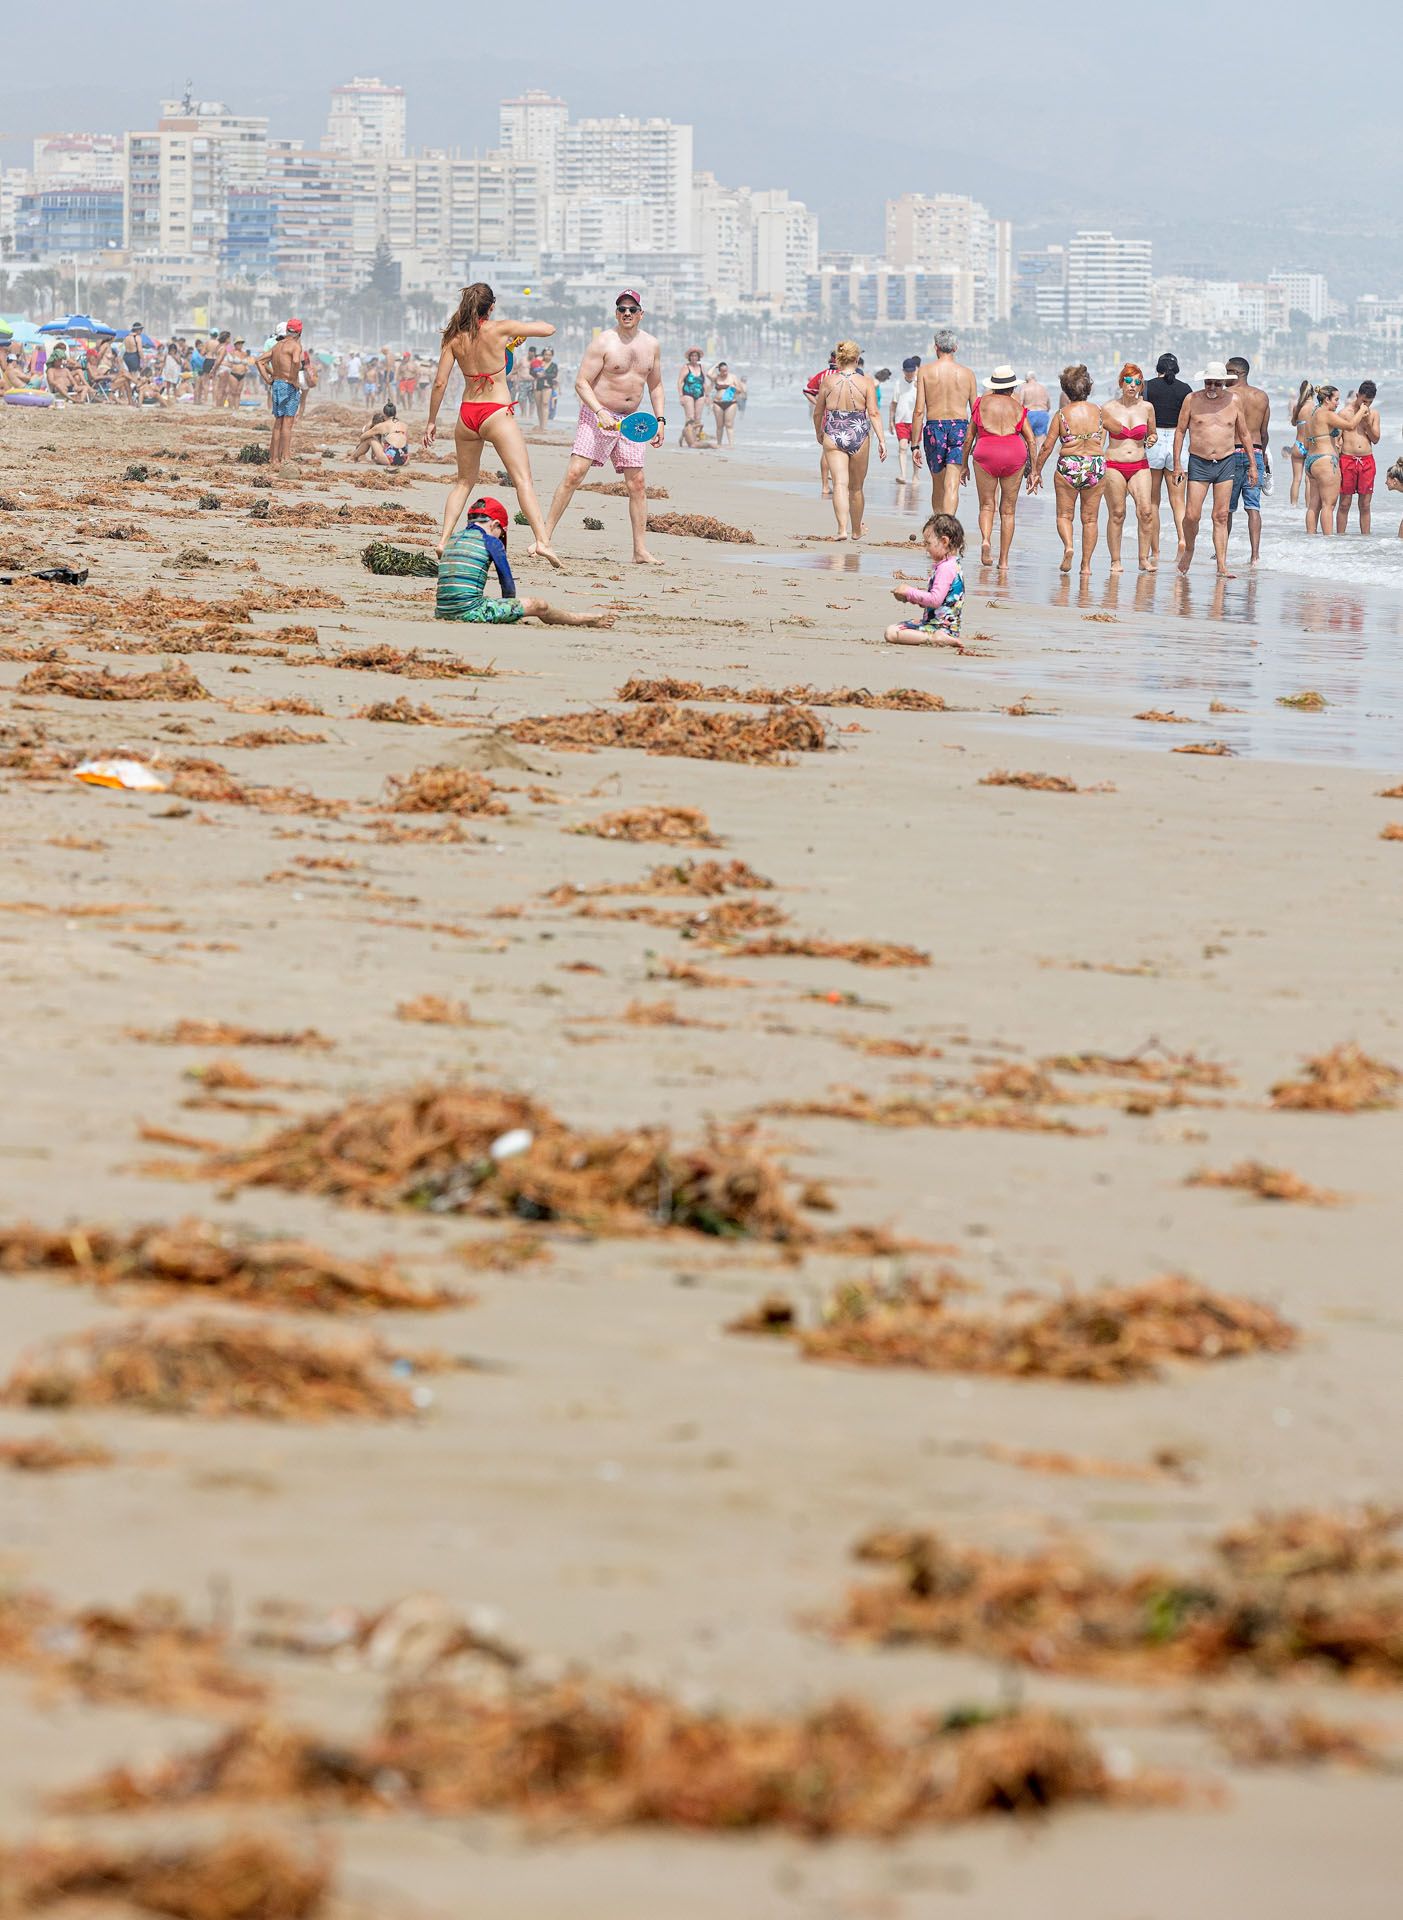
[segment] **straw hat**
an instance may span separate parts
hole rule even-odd
[[[1232,383],[1233,377],[1223,363],[1207,363],[1204,368],[1200,377],[1203,384],[1212,381],[1227,384]]]
[[[1019,378],[1012,366],[1005,364],[994,369],[992,373],[984,382],[985,391],[1010,393],[1019,383]]]

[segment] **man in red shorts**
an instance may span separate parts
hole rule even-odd
[[[1344,430],[1340,461],[1341,487],[1336,516],[1336,533],[1344,533],[1348,526],[1351,501],[1357,497],[1359,506],[1359,532],[1367,536],[1371,531],[1372,497],[1376,479],[1376,464],[1373,450],[1381,436],[1381,418],[1373,404],[1378,390],[1374,381],[1366,380],[1359,384],[1356,397],[1368,403],[1352,427]]]

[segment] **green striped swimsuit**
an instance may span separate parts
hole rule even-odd
[[[489,567],[496,565],[480,526],[470,520],[450,539],[439,564],[435,614],[436,619],[493,624],[517,623],[525,617],[521,600],[514,597],[486,598],[485,587]],[[508,568],[503,582],[501,566],[496,567],[502,587],[515,586]]]

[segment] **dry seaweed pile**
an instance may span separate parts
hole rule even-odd
[[[894,1729],[854,1703],[837,1702],[800,1716],[746,1719],[683,1707],[665,1694],[576,1676],[548,1686],[520,1682],[492,1695],[429,1680],[391,1694],[380,1727],[360,1748],[336,1748],[296,1729],[264,1721],[233,1731],[207,1748],[140,1773],[119,1769],[68,1800],[70,1807],[114,1810],[218,1801],[344,1805],[405,1804],[434,1815],[508,1811],[557,1828],[604,1830],[641,1826],[724,1832],[777,1828],[813,1838],[839,1834],[884,1836],[920,1825],[999,1815],[1040,1813],[1059,1803],[1085,1801],[1139,1803],[1176,1797],[1169,1782],[1114,1783],[1095,1745],[1074,1722],[1040,1709],[962,1713]]]
[[[1175,753],[1225,757],[1232,757],[1235,750],[1226,743],[1214,740],[1202,742],[1185,743],[1170,750]]]
[[[398,1003],[396,1007],[396,1017],[404,1022],[433,1025],[466,1026],[474,1024],[468,1003],[436,994],[426,993]]]
[[[127,1038],[147,1043],[198,1046],[262,1046],[327,1051],[333,1050],[335,1043],[313,1028],[297,1030],[278,1030],[253,1028],[230,1022],[184,1018],[163,1029],[127,1028]]]
[[[1276,705],[1304,711],[1319,711],[1325,709],[1330,703],[1316,690],[1305,690],[1294,695],[1277,697]]]
[[[269,729],[254,729],[225,739],[222,744],[225,748],[257,749],[291,745],[324,744],[329,736],[319,733],[304,733],[288,727],[278,727]]]
[[[1192,1186],[1237,1190],[1250,1193],[1261,1199],[1325,1206],[1337,1205],[1342,1197],[1333,1191],[1313,1186],[1291,1171],[1248,1159],[1225,1170],[1198,1169],[1187,1178],[1185,1184]]]
[[[756,873],[742,860],[734,859],[728,862],[712,860],[663,863],[651,868],[643,878],[632,882],[602,883],[587,888],[566,882],[542,896],[551,905],[567,905],[581,899],[642,894],[680,895],[712,897],[743,889],[771,890],[775,883]]]
[[[1356,1044],[1338,1046],[1304,1062],[1301,1079],[1281,1081],[1271,1088],[1271,1103],[1278,1109],[1346,1113],[1395,1107],[1403,1075],[1398,1069],[1367,1056]]]
[[[1297,1343],[1297,1331],[1270,1308],[1253,1301],[1221,1295],[1185,1277],[1168,1275],[1133,1286],[1067,1294],[1053,1302],[1021,1302],[984,1313],[950,1310],[951,1276],[941,1276],[936,1283],[908,1278],[890,1284],[862,1283],[840,1288],[828,1299],[820,1325],[802,1330],[794,1313],[791,1324],[805,1358],[1008,1377],[1037,1377],[1117,1384],[1156,1376],[1164,1360],[1214,1361],[1257,1352],[1288,1350]]]
[[[440,715],[431,706],[421,703],[417,707],[401,694],[394,700],[373,702],[355,711],[351,717],[382,723],[395,723],[413,725],[434,725],[455,724],[446,716]]]
[[[220,1302],[334,1313],[379,1309],[424,1310],[461,1303],[450,1291],[425,1289],[410,1282],[387,1256],[375,1262],[340,1259],[305,1241],[244,1238],[206,1222],[191,1219],[172,1227],[142,1227],[124,1235],[89,1225],[51,1234],[26,1225],[0,1232],[0,1272],[11,1274],[42,1272],[101,1287],[129,1285],[180,1296],[202,1288]]]
[[[1040,1063],[1045,1068],[1077,1076],[1100,1076],[1131,1079],[1155,1085],[1182,1086],[1223,1089],[1237,1085],[1228,1069],[1217,1063],[1205,1061],[1192,1053],[1176,1054],[1151,1041],[1130,1055],[1118,1056],[1091,1051],[1052,1055]]]
[[[959,1094],[923,1095],[911,1091],[874,1096],[856,1088],[838,1088],[826,1099],[772,1103],[763,1110],[777,1116],[845,1119],[888,1128],[930,1127],[951,1130],[1002,1130],[1080,1135],[1088,1131],[1064,1119],[1036,1111],[1036,1102],[1021,1091],[1014,1097],[974,1099]]]
[[[654,703],[688,700],[702,700],[717,703],[746,703],[772,706],[799,705],[817,708],[854,707],[876,710],[922,711],[945,711],[946,703],[941,696],[909,688],[897,688],[878,694],[867,689],[837,688],[823,689],[802,683],[779,688],[740,689],[730,685],[711,685],[672,678],[650,679],[635,676],[618,688],[615,697],[623,702]]]
[[[1080,787],[1068,777],[1039,772],[995,770],[979,780],[980,786],[1010,787],[1031,790],[1071,793],[1114,791],[1106,782],[1090,787]]]
[[[0,1465],[17,1472],[42,1474],[80,1468],[111,1465],[115,1456],[98,1444],[78,1440],[67,1441],[50,1435],[0,1441]]]
[[[591,483],[580,486],[577,491],[581,493],[620,498],[626,497],[629,491],[628,487],[621,481],[610,483]],[[644,490],[646,499],[670,499],[669,489],[660,485],[647,485]],[[506,477],[502,476],[503,482],[507,484]]]
[[[1209,1729],[1234,1764],[1251,1767],[1337,1765],[1360,1771],[1399,1770],[1382,1751],[1382,1730],[1366,1724],[1350,1724],[1326,1720],[1313,1713],[1299,1709],[1272,1718],[1246,1705],[1217,1711],[1202,1708],[1188,1711],[1184,1717]]]
[[[185,756],[176,760],[168,783],[170,791],[179,797],[200,804],[218,803],[252,807],[261,811],[333,818],[345,810],[346,802],[318,797],[305,789],[245,784],[219,762],[207,756]]]
[[[138,700],[190,701],[210,698],[209,692],[183,661],[177,661],[149,674],[121,675],[106,669],[46,665],[35,668],[20,681],[18,691],[23,693],[54,694],[77,699],[101,701]]]
[[[720,845],[719,837],[713,833],[706,815],[697,808],[674,806],[649,806],[624,809],[566,829],[569,833],[634,842],[658,842],[702,846]]]
[[[377,643],[358,649],[352,649],[312,663],[337,669],[371,671],[419,679],[485,678],[495,676],[496,670],[494,665],[479,666],[457,656],[430,655],[417,648],[399,649],[387,643]]]
[[[537,716],[516,722],[509,730],[513,738],[523,744],[570,749],[605,747],[640,749],[656,754],[755,764],[775,764],[791,753],[821,751],[827,743],[822,723],[805,707],[771,709],[761,718],[698,711],[667,703],[655,706],[643,706],[621,714],[602,709],[576,713]]]
[[[18,1365],[4,1388],[4,1401],[35,1407],[127,1406],[150,1412],[318,1421],[330,1417],[388,1418],[412,1413],[420,1403],[409,1383],[390,1368],[407,1358],[364,1334],[319,1340],[281,1329],[209,1318],[182,1321],[136,1322],[61,1339]]]
[[[1368,1509],[1343,1516],[1308,1511],[1266,1518],[1218,1539],[1211,1565],[1186,1575],[1153,1566],[1126,1574],[1097,1564],[1065,1542],[1024,1556],[952,1544],[925,1532],[877,1534],[857,1546],[859,1560],[896,1567],[891,1582],[852,1590],[840,1632],[885,1644],[929,1643],[1046,1669],[1141,1681],[1219,1675],[1237,1668],[1268,1675],[1323,1671],[1378,1682],[1403,1681],[1403,1555],[1392,1540],[1400,1515]]]
[[[1166,711],[1152,708],[1138,713],[1133,716],[1137,721],[1153,722],[1167,724],[1198,724],[1188,716],[1181,716],[1171,710]]]
[[[659,515],[647,515],[646,530],[651,533],[680,535],[733,544],[755,544],[754,532],[729,525],[710,515],[667,513]]]
[[[591,1230],[630,1234],[668,1226],[709,1234],[802,1243],[815,1237],[796,1212],[782,1171],[758,1146],[750,1129],[714,1130],[697,1146],[678,1146],[665,1129],[648,1127],[590,1134],[569,1127],[541,1102],[499,1089],[449,1084],[361,1100],[281,1129],[259,1146],[214,1154],[200,1170],[232,1187],[264,1186],[328,1196],[357,1204],[566,1222]]]
[[[247,1711],[266,1697],[264,1685],[230,1663],[228,1638],[221,1629],[189,1623],[174,1600],[153,1596],[139,1599],[129,1612],[102,1606],[66,1615],[46,1595],[13,1589],[0,1600],[0,1663],[20,1668],[43,1683],[72,1688],[94,1703],[135,1702],[197,1712]]]
[[[732,945],[730,951],[734,956],[748,959],[776,957],[808,957],[849,962],[853,964],[878,968],[927,967],[931,964],[930,955],[922,950],[899,943],[870,940],[853,940],[847,941],[771,934]]]
[[[508,803],[501,798],[493,782],[482,773],[450,765],[419,768],[404,776],[389,776],[385,807],[392,813],[445,813],[457,815],[505,815],[509,810]]]
[[[522,1667],[525,1658],[518,1649],[494,1635],[471,1626],[446,1600],[421,1592],[369,1612],[341,1606],[320,1613],[294,1602],[278,1601],[260,1603],[248,1638],[250,1645],[299,1656],[333,1661],[340,1672],[358,1666],[399,1678],[473,1678],[484,1659],[509,1670]]]
[[[306,1860],[281,1841],[267,1836],[236,1835],[177,1844],[124,1846],[100,1841],[46,1841],[28,1846],[0,1848],[1,1912],[18,1917],[57,1911],[94,1916],[160,1916],[164,1920],[320,1920],[329,1914],[330,1873],[326,1860]]]

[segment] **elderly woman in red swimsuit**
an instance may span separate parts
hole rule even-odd
[[[1018,493],[1026,474],[1029,492],[1036,490],[1031,463],[1037,447],[1026,409],[1014,396],[1020,380],[1011,366],[998,367],[985,382],[985,394],[974,401],[971,413],[971,434],[962,484],[967,484],[972,467],[978,494],[978,515],[981,538],[981,565],[991,564],[993,523],[997,504],[1000,528],[999,571],[1006,570],[1013,541]]]
[[[455,432],[457,477],[447,496],[439,553],[441,557],[477,483],[484,445],[490,445],[501,459],[535,539],[531,553],[561,565],[548,540],[534,484],[524,435],[516,420],[507,381],[508,343],[553,336],[555,325],[541,321],[509,321],[495,318],[495,295],[485,283],[475,283],[463,289],[459,305],[444,331],[440,356],[430,395],[428,421],[421,444],[426,452],[435,441],[437,415],[455,364],[462,372],[465,392]]]
[[[1107,541],[1113,575],[1122,571],[1121,550],[1128,498],[1135,508],[1138,522],[1139,571],[1156,572],[1154,545],[1156,514],[1147,451],[1157,437],[1154,407],[1144,396],[1144,377],[1140,366],[1129,362],[1121,369],[1117,399],[1104,403],[1100,413],[1109,438],[1105,462],[1104,492],[1107,505]]]

